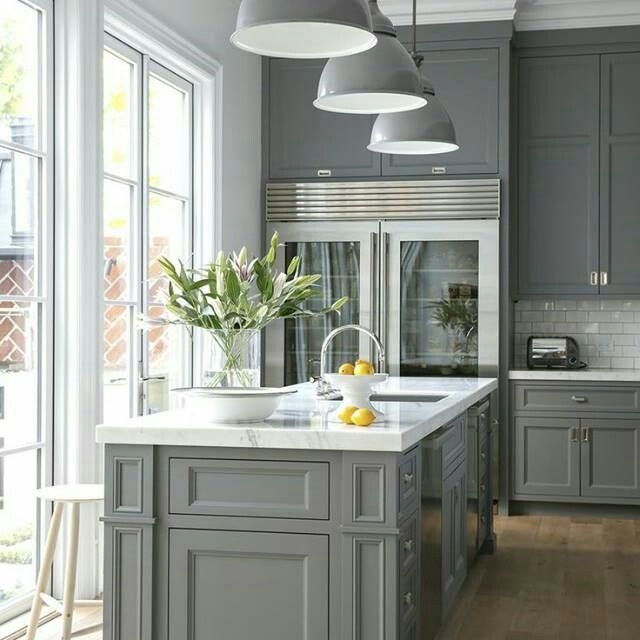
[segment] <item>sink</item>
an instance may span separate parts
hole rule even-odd
[[[390,394],[380,393],[371,395],[370,400],[373,402],[400,402],[423,403],[435,403],[445,399],[449,396],[445,395],[431,394],[417,394],[413,395],[405,394]]]

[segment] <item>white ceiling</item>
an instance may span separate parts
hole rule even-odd
[[[419,23],[424,24],[504,20],[515,20],[517,30],[577,28],[629,25],[640,25],[640,0],[418,0]],[[382,10],[390,16],[396,24],[409,24],[411,20],[412,0],[378,0]]]

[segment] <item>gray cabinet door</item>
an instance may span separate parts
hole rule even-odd
[[[209,640],[213,637],[224,639],[299,640],[328,640],[328,579],[329,567],[328,536],[317,535],[191,530],[170,530],[169,547],[170,573],[169,602],[169,640]]]
[[[430,175],[444,168],[447,174],[497,174],[498,168],[499,81],[499,50],[493,49],[434,51],[423,52],[425,59],[423,66],[425,74],[432,80],[439,98],[448,111],[454,124],[460,149],[453,153],[422,156],[383,155],[383,176],[408,175]]]
[[[315,178],[326,176],[326,172],[330,172],[329,177],[357,177],[380,176],[381,168],[380,156],[367,150],[375,116],[349,115],[321,111],[313,106],[319,79],[325,64],[325,60],[293,60],[273,59],[268,62],[268,93],[265,98],[268,102],[268,134],[269,178],[274,179]]]
[[[640,243],[640,181],[637,176],[640,162],[640,53],[623,54],[608,55],[602,56],[601,154],[600,249],[601,271],[607,273],[608,284],[601,286],[601,294],[640,294],[640,261],[637,256]]]
[[[581,449],[581,495],[587,497],[612,498],[640,498],[640,420],[608,419],[581,419],[582,444]]]
[[[466,577],[467,564],[466,511],[467,506],[466,493],[466,463],[464,462],[449,476],[443,482],[443,517],[442,532],[443,539],[442,596],[443,618],[447,615]]]
[[[514,446],[515,450],[514,477],[515,494],[538,496],[580,496],[580,460],[579,419],[517,417],[515,421]]]
[[[520,60],[519,95],[519,294],[598,294],[598,285],[591,285],[591,274],[599,272],[599,121],[600,61],[598,56],[569,56],[561,57],[528,58]]]

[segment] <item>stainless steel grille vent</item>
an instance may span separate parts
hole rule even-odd
[[[275,221],[313,219],[357,219],[500,218],[500,179],[474,180],[404,181],[308,183],[272,183],[267,185],[267,221]]]

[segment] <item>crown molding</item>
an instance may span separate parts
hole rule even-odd
[[[517,31],[625,26],[640,24],[640,0],[418,0],[418,24],[434,24],[497,21],[514,21]],[[407,25],[412,23],[412,11],[411,0],[379,0],[380,7],[393,21],[396,25]]]
[[[418,0],[418,24],[438,24],[472,22],[499,21],[510,21],[514,19],[517,0]],[[390,17],[396,25],[409,25],[412,21],[412,5],[411,0],[378,0],[382,11]]]
[[[585,28],[640,25],[640,2],[633,0],[524,0],[519,3],[515,21],[517,31],[533,30]]]

